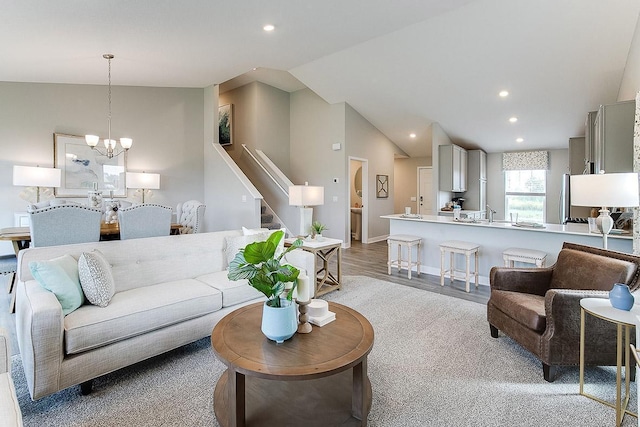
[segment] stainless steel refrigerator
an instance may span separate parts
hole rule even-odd
[[[560,220],[562,224],[569,222],[587,222],[586,218],[588,218],[590,214],[590,207],[574,206],[571,204],[570,183],[571,175],[567,174],[563,174],[562,181],[560,199],[559,207],[560,209]]]

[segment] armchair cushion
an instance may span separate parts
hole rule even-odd
[[[545,297],[533,294],[526,294],[518,292],[504,291],[494,291],[491,296],[495,304],[499,306],[501,311],[524,326],[530,329],[542,333],[546,329]]]
[[[47,261],[30,261],[29,266],[32,275],[43,288],[53,293],[61,304],[64,316],[68,314],[80,307],[84,302],[84,295],[82,291],[79,278],[78,265],[77,261],[70,255],[67,254]]]
[[[555,289],[574,289],[611,290],[613,283],[627,283],[636,273],[636,265],[624,260],[613,257],[603,257],[597,253],[591,253],[565,248],[559,254],[549,287]]]

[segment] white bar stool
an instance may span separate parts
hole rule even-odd
[[[545,267],[546,258],[547,254],[544,252],[536,250],[512,247],[503,251],[503,256],[505,267],[514,267],[514,261],[535,264],[539,268]]]
[[[387,238],[388,250],[388,274],[391,275],[391,267],[397,267],[400,271],[403,267],[407,267],[407,278],[411,280],[412,266],[416,266],[417,273],[418,277],[420,275],[421,243],[422,239],[420,237],[409,235],[392,235]],[[392,257],[392,245],[397,245],[397,259],[393,260]],[[417,257],[416,261],[412,261],[412,247],[417,246]],[[402,257],[402,248],[407,247],[407,258],[405,261]]]
[[[451,282],[455,281],[455,272],[465,273],[465,286],[466,292],[470,292],[470,276],[474,275],[475,288],[478,288],[478,256],[480,245],[475,243],[460,241],[445,241],[440,244],[441,258],[441,286],[444,286],[445,275],[448,274]],[[454,256],[456,253],[465,255],[466,259],[466,270],[464,271],[455,269],[455,260]],[[449,269],[445,270],[445,253],[450,251],[450,262]],[[470,272],[470,262],[472,254],[475,259],[475,268],[473,272]]]

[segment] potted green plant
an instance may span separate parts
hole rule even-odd
[[[297,320],[295,304],[292,303],[293,292],[296,287],[296,281],[300,272],[297,268],[291,265],[281,263],[284,255],[302,245],[302,241],[298,239],[277,256],[275,254],[278,244],[285,234],[281,229],[270,235],[265,241],[251,243],[237,253],[229,265],[228,276],[230,280],[236,280],[247,279],[250,285],[264,294],[267,298],[263,308],[262,331],[268,338],[280,343],[294,335],[297,328]],[[294,284],[287,290],[286,284],[291,282]]]
[[[326,226],[318,221],[313,221],[311,227],[311,234],[313,239],[317,236],[322,237],[322,233],[323,231],[328,229]]]

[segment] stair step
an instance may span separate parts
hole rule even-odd
[[[267,224],[272,222],[273,220],[273,215],[271,214],[262,214],[261,217],[261,224]]]

